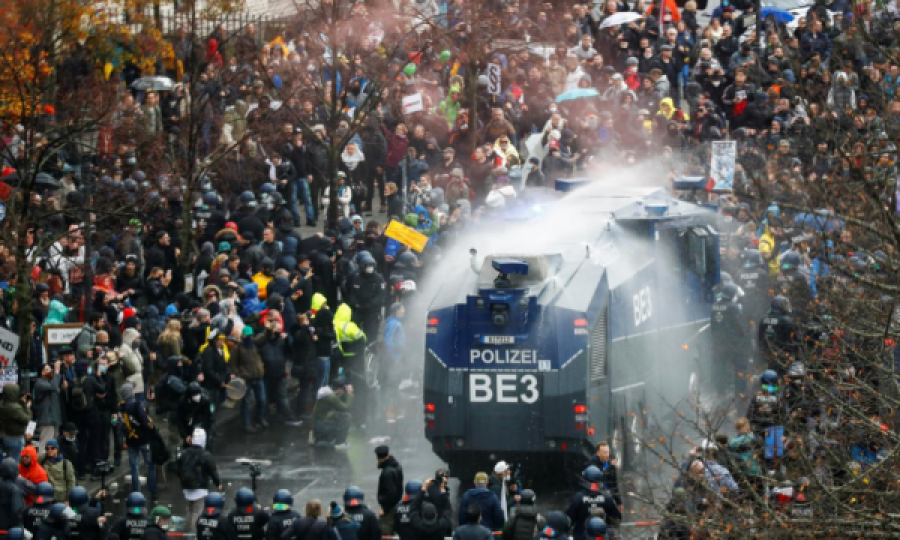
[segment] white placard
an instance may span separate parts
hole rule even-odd
[[[15,364],[15,359],[19,344],[19,337],[14,333],[4,328],[0,328],[0,367],[4,368]]]
[[[18,384],[18,367],[14,364],[10,366],[0,369],[0,389],[7,384]]]
[[[733,182],[735,169],[736,155],[736,141],[713,141],[710,170],[710,176],[714,181],[714,185],[713,190],[717,191],[733,189]]]
[[[424,111],[424,106],[421,93],[416,93],[402,98],[402,106],[404,114],[410,114],[415,112]]]
[[[81,331],[83,327],[79,325],[45,325],[43,327],[46,337],[47,345],[68,345],[76,338]]]
[[[488,89],[489,93],[493,95],[500,95],[502,91],[501,82],[501,64],[490,63],[487,67]]]

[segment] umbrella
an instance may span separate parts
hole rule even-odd
[[[785,9],[768,6],[770,7],[762,7],[760,14],[762,20],[766,20],[770,15],[774,17],[777,23],[782,24],[786,24],[794,20],[794,15]]]
[[[560,103],[583,98],[598,97],[599,95],[598,91],[593,88],[576,88],[576,89],[560,94],[555,98],[555,102]]]
[[[604,19],[599,28],[601,29],[629,23],[641,19],[641,14],[634,12],[617,12]]]
[[[41,172],[36,175],[35,181],[35,185],[44,187],[52,189],[58,189],[62,187],[62,185],[60,181],[47,173]]]
[[[171,91],[174,87],[174,83],[171,78],[160,76],[147,76],[135,80],[132,84],[132,88],[135,90],[145,91],[149,90],[158,91]]]

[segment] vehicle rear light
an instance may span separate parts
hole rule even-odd
[[[577,414],[582,414],[587,413],[587,409],[586,405],[580,404],[582,405],[575,405],[574,408],[574,412]]]
[[[587,319],[583,318],[579,318],[574,320],[574,326],[577,327],[586,327],[588,322]]]
[[[431,326],[437,326],[439,322],[438,318],[434,317],[428,319],[428,325]]]
[[[561,445],[561,449],[564,451],[568,450],[567,449],[567,443],[565,442],[564,441]]]
[[[586,429],[586,424],[582,422],[576,422],[575,425],[575,430],[580,431],[585,431]]]
[[[425,408],[427,412],[434,412],[435,410],[435,404],[433,403],[427,403]]]
[[[592,436],[595,434],[595,429],[593,428],[588,428],[586,431],[587,435]]]
[[[435,429],[435,423],[433,422],[428,422],[427,424],[426,422],[426,427],[429,429]]]

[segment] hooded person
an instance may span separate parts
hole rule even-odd
[[[229,336],[232,368],[236,376],[244,380],[247,386],[247,392],[241,403],[241,413],[244,429],[250,432],[255,432],[254,423],[265,427],[269,424],[265,421],[266,396],[263,381],[264,373],[264,365],[258,349],[253,338],[253,329],[246,325],[241,332],[240,340],[235,336]],[[255,412],[256,422],[251,424],[250,417],[250,405],[251,395],[255,396],[256,408]]]
[[[269,258],[265,258],[262,262],[260,271],[252,276],[252,281],[258,285],[258,293],[260,300],[266,300],[268,293],[268,284],[274,279],[275,265],[274,261]]]
[[[31,494],[25,495],[25,502],[26,506],[31,506],[34,502],[33,488],[42,482],[49,482],[48,476],[45,470],[40,464],[38,460],[37,449],[33,446],[29,445],[24,448],[21,454],[18,469],[19,476],[27,482],[25,492]]]
[[[10,528],[22,526],[22,519],[25,508],[25,494],[22,488],[16,482],[18,475],[18,467],[16,461],[11,458],[5,458],[0,465],[0,530],[8,531]]]
[[[460,526],[468,524],[468,509],[470,505],[474,504],[481,508],[481,524],[492,531],[501,530],[505,523],[504,513],[500,503],[495,494],[487,488],[488,480],[488,475],[482,471],[475,475],[474,488],[468,490],[463,494],[459,508],[459,522]]]
[[[144,360],[139,350],[140,332],[135,328],[127,328],[123,335],[123,342],[119,349],[119,355],[126,381],[131,382],[134,386],[135,393],[140,399],[145,392],[144,385],[143,372]]]
[[[414,505],[411,515],[412,526],[417,540],[441,540],[451,534],[452,526],[451,517],[448,511],[440,515],[434,504],[430,502],[422,502],[418,505]]]
[[[520,498],[517,505],[514,508],[513,514],[506,524],[503,531],[503,540],[533,540],[538,521],[538,512],[535,504],[536,498],[535,493],[529,489],[524,489],[520,494]]]

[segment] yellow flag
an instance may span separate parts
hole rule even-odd
[[[383,234],[389,238],[391,238],[419,252],[423,251],[428,241],[428,237],[417,231],[393,219]]]

